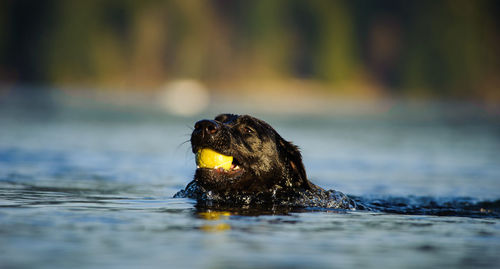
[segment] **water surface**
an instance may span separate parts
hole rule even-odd
[[[199,212],[192,200],[170,198],[188,183],[194,173],[194,160],[187,142],[193,123],[200,117],[214,116],[215,111],[188,119],[148,110],[54,106],[49,112],[3,109],[0,118],[0,268],[305,268],[444,268],[496,268],[500,262],[500,219],[488,214],[472,216],[441,216],[421,214],[398,214],[364,211],[311,210],[303,212],[243,215],[232,212]],[[397,107],[377,115],[349,115],[297,116],[257,115],[269,122],[285,137],[301,147],[309,178],[318,185],[369,199],[408,199],[417,203],[432,200],[442,204],[451,201],[494,201],[500,198],[500,130],[496,116],[483,111],[456,110],[442,105],[433,105],[425,108]]]

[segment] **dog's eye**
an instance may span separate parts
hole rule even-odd
[[[244,132],[247,133],[254,133],[254,130],[252,128],[248,127],[244,127]]]

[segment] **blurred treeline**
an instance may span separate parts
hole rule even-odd
[[[234,85],[251,81],[280,81],[295,80],[312,81],[332,91],[340,91],[352,84],[375,89],[383,93],[411,96],[417,95],[488,100],[499,100],[500,39],[499,28],[500,0],[421,0],[389,1],[355,0],[337,1],[315,0],[189,0],[167,1],[141,0],[92,0],[78,1],[56,0],[2,0],[0,6],[0,82],[51,85],[91,85],[102,87],[153,89],[167,81],[182,78],[196,79],[211,85]]]

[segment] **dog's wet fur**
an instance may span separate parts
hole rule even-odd
[[[302,157],[298,147],[281,137],[270,125],[263,121],[248,115],[220,114],[213,120],[202,120],[197,122],[191,136],[192,152],[196,154],[200,149],[208,148],[228,156],[233,156],[233,163],[230,170],[218,169],[198,168],[195,173],[194,180],[189,183],[185,189],[178,192],[174,197],[183,197],[196,199],[199,206],[218,206],[227,208],[276,207],[299,208],[311,207],[318,208],[356,209],[356,203],[341,192],[330,190],[326,191],[309,181],[302,161]]]

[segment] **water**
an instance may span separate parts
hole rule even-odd
[[[190,181],[194,172],[194,159],[186,142],[191,131],[190,127],[198,117],[178,118],[152,110],[93,107],[69,107],[52,104],[49,110],[2,108],[0,117],[0,268],[314,268],[497,268],[500,263],[500,218],[488,214],[471,217],[399,214],[377,212],[318,210],[272,214],[236,214],[229,212],[204,212],[196,209],[194,201],[187,199],[172,199],[172,195]],[[315,184],[372,200],[398,197],[421,203],[430,199],[439,202],[496,200],[500,198],[500,128],[495,114],[443,105],[430,105],[423,108],[404,105],[373,115],[351,115],[297,116],[257,115],[269,122],[287,139],[292,140],[301,147],[309,177]]]

